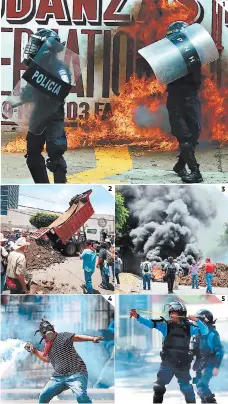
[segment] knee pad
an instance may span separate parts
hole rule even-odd
[[[46,165],[48,169],[52,172],[60,171],[66,174],[67,172],[67,167],[66,162],[62,156],[58,157],[60,158],[51,159],[53,158],[48,158],[46,162]]]
[[[65,135],[60,138],[55,139],[51,140],[47,140],[46,144],[46,148],[48,156],[51,159],[55,159],[57,155],[58,156],[61,156],[66,152],[67,148],[67,140]]]
[[[153,386],[153,389],[155,393],[160,395],[164,395],[166,391],[166,389],[164,385],[159,384],[159,382],[155,382]]]
[[[25,155],[27,166],[30,168],[41,167],[45,166],[45,161],[44,157],[40,154],[31,153]]]

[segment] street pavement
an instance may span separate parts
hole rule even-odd
[[[161,282],[151,282],[151,290],[144,290],[143,287],[142,278],[136,275],[129,273],[120,273],[120,285],[115,285],[115,293],[118,294],[131,294],[129,293],[136,294],[159,294],[164,295],[168,293],[167,283]],[[201,295],[205,293],[206,289],[205,287],[199,287],[199,289],[192,289],[191,286],[179,285],[178,290],[173,290],[174,294],[181,295],[179,294],[186,295]],[[213,287],[213,293],[217,295],[228,295],[228,288]]]
[[[82,268],[82,262],[78,256],[74,257],[67,257],[63,263],[58,264],[54,264],[46,268],[45,270],[35,271],[32,272],[32,280],[39,284],[43,281],[54,282],[55,287],[50,293],[67,293],[80,294],[84,293],[84,271]],[[110,288],[113,290],[107,290],[103,289],[99,286],[101,283],[101,278],[100,269],[96,268],[92,278],[93,287],[96,293],[101,294],[106,294],[108,295],[114,293],[113,284],[110,283]],[[110,282],[112,281],[112,277],[110,277]]]
[[[65,157],[68,165],[68,183],[105,183],[110,184],[129,183],[138,184],[142,183],[153,184],[182,184],[181,179],[171,170],[176,160],[178,152],[162,152],[144,151],[125,146],[111,146],[109,147],[97,147],[89,149],[84,149],[70,150],[65,153]],[[223,184],[228,182],[228,146],[219,149],[208,144],[207,147],[200,147],[196,153],[204,179],[204,183],[213,184]],[[25,153],[2,153],[2,184],[32,184],[33,182],[28,170],[24,156]],[[14,140],[17,134],[14,132],[3,132],[2,137],[2,145],[6,146],[9,141]],[[53,181],[52,174],[49,181]]]

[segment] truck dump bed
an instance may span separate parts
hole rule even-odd
[[[75,234],[94,213],[94,210],[91,204],[89,197],[93,190],[89,190],[79,195],[78,195],[71,200],[69,209],[58,217],[50,226],[38,230],[31,235],[31,238],[38,239],[49,232],[57,234],[62,243],[66,244],[69,239]]]

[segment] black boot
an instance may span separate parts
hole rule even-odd
[[[210,395],[212,396],[204,397],[205,402],[204,400],[204,403],[217,403],[216,399],[214,394]]]
[[[54,177],[54,183],[61,183],[59,184],[65,183],[67,182],[66,173],[60,170],[57,170],[57,171],[53,173]]]
[[[200,172],[199,167],[198,165],[191,169],[191,173],[186,175],[185,175],[181,178],[184,183],[199,183],[203,182],[203,178],[201,173]]]
[[[186,167],[186,163],[184,159],[183,159],[181,155],[180,155],[178,160],[176,164],[174,165],[173,170],[176,174],[180,177],[187,175],[188,173],[185,167]]]

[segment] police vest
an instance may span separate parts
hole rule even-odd
[[[175,275],[176,271],[176,266],[173,264],[168,264],[167,268],[166,273],[168,276],[171,275]]]
[[[189,347],[190,343],[190,323],[187,321],[181,324],[176,324],[168,320],[167,325],[167,336],[164,338],[163,343],[161,355],[162,360],[166,360],[177,366],[183,366],[191,364],[192,357]],[[162,320],[152,320],[155,324],[155,329],[157,322],[165,321],[164,319]]]

